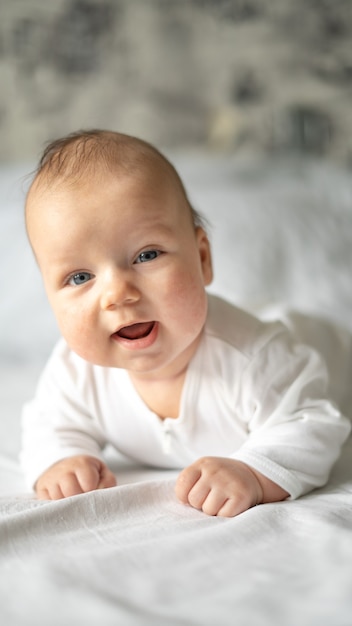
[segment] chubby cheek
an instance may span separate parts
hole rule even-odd
[[[95,360],[97,348],[99,347],[100,341],[94,341],[93,337],[97,329],[91,315],[81,307],[57,307],[54,311],[61,334],[71,349],[84,359],[90,361]]]
[[[193,334],[199,332],[205,321],[207,310],[207,298],[203,282],[197,273],[193,273],[186,270],[177,273],[171,280],[169,279],[165,289],[160,289],[159,293],[163,293],[163,307],[167,314],[168,318],[176,327],[180,325],[183,332]]]

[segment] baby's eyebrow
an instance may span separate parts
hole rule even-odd
[[[174,229],[168,226],[162,225],[159,223],[154,224],[140,225],[141,233],[141,237],[146,238],[151,238],[151,237],[155,239],[159,237],[167,238],[171,238],[174,234]]]

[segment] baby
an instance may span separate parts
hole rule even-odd
[[[179,176],[170,162],[149,144],[136,138],[113,132],[94,130],[72,134],[47,146],[26,198],[26,222],[29,239],[41,272],[48,297],[62,335],[42,375],[34,400],[25,406],[23,414],[23,444],[21,459],[27,480],[40,499],[56,499],[116,485],[116,478],[104,462],[103,449],[108,443],[133,460],[156,467],[182,469],[176,482],[177,499],[211,515],[232,517],[258,504],[295,498],[325,483],[350,431],[350,423],[329,400],[326,369],[317,351],[296,342],[281,322],[264,322],[205,291],[212,279],[211,249],[202,219],[191,206]]]

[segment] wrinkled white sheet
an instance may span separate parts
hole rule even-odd
[[[1,501],[0,535],[2,544],[0,601],[3,624],[48,624],[55,626],[75,624],[120,626],[209,625],[262,624],[334,626],[351,624],[352,604],[352,544],[351,537],[352,515],[352,480],[345,481],[344,463],[339,463],[329,487],[297,501],[259,506],[233,519],[211,518],[177,503],[173,491],[173,480],[148,480],[51,503],[39,503],[32,500],[5,498]]]
[[[352,618],[352,440],[348,441],[327,486],[299,500],[256,507],[231,520],[212,518],[178,503],[173,490],[176,473],[135,468],[109,454],[110,463],[119,478],[119,487],[53,502],[38,502],[25,491],[17,460],[20,434],[19,415],[22,402],[31,395],[38,374],[56,337],[56,329],[44,297],[39,277],[24,237],[20,175],[31,167],[16,171],[9,168],[0,171],[0,279],[1,283],[0,332],[0,623],[6,626],[214,626],[298,626],[351,626]],[[318,164],[239,164],[227,159],[176,155],[174,159],[185,179],[193,202],[213,221],[212,238],[215,257],[216,279],[213,290],[253,309],[273,300],[336,319],[351,327],[352,295],[352,185],[350,174]]]

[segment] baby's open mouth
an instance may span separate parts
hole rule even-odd
[[[143,323],[138,323],[127,326],[120,329],[116,334],[121,337],[126,339],[133,340],[144,338],[148,336],[154,328],[155,322],[147,322]]]

